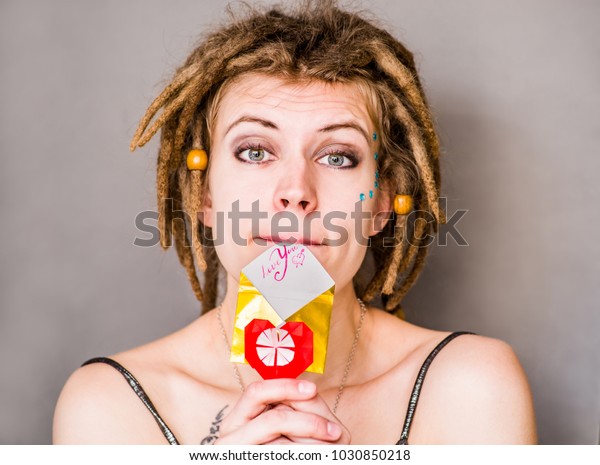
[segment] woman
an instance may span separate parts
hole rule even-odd
[[[341,11],[327,1],[288,13],[277,9],[252,14],[210,34],[190,56],[160,96],[153,102],[132,141],[132,149],[145,144],[158,130],[162,131],[158,160],[157,187],[161,244],[166,249],[173,241],[203,310],[202,316],[185,328],[162,339],[106,359],[95,359],[73,373],[62,392],[55,414],[54,439],[56,443],[175,443],[255,444],[284,443],[349,444],[534,443],[536,439],[532,402],[526,378],[512,350],[503,342],[471,334],[447,333],[416,327],[399,318],[401,301],[421,271],[432,234],[444,219],[437,202],[440,187],[438,142],[410,52],[390,35],[356,15]],[[335,291],[324,374],[304,373],[296,379],[263,380],[250,366],[233,364],[228,359],[241,269],[276,243],[296,241],[306,246],[334,279]],[[272,219],[284,216],[299,227],[283,232]],[[221,303],[216,307],[220,269],[227,287]],[[364,305],[380,296],[385,309]],[[196,266],[204,271],[204,286],[198,280]],[[256,212],[255,216],[231,213]]]

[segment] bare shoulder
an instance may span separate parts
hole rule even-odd
[[[179,441],[199,441],[206,426],[210,424],[215,414],[212,409],[201,409],[202,405],[213,402],[215,406],[222,404],[215,400],[223,390],[212,381],[220,367],[216,364],[214,355],[218,340],[207,321],[214,316],[205,315],[175,333],[135,348],[109,357],[121,365],[136,379],[162,419],[176,436]],[[117,369],[104,363],[94,363],[79,368],[70,376],[61,393],[55,411],[53,430],[53,442],[72,444],[163,444],[167,442],[153,415],[141,400],[128,381]]]
[[[53,428],[53,444],[138,444],[155,443],[161,438],[157,436],[157,428],[143,405],[122,375],[114,368],[103,363],[95,363],[77,369],[70,377],[63,388],[55,410]]]
[[[440,351],[432,363],[424,382],[410,438],[412,443],[443,443],[530,444],[536,442],[535,422],[532,398],[526,376],[512,348],[501,340],[475,335],[466,334],[455,338]]]
[[[471,334],[463,334],[452,339],[439,350],[431,362],[423,382],[409,434],[409,444],[531,444],[537,441],[533,403],[526,375],[514,351],[509,344],[497,339]],[[423,328],[401,320],[381,311],[372,311],[376,330],[368,344],[376,344],[377,352],[389,354],[387,365],[381,365],[376,368],[375,374],[383,372],[387,393],[391,389],[397,393],[399,400],[392,407],[394,417],[388,420],[403,422],[406,410],[417,375],[427,357],[450,333]],[[391,409],[389,396],[384,403],[386,412]],[[370,365],[377,366],[377,360],[370,360]]]

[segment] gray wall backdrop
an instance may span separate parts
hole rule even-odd
[[[469,210],[457,226],[470,245],[460,248],[450,237],[448,246],[435,248],[425,271],[406,301],[409,319],[425,326],[450,330],[469,330],[506,340],[514,347],[528,374],[534,392],[541,444],[598,444],[599,432],[599,333],[600,221],[598,210],[600,159],[600,39],[597,26],[600,1],[379,0],[363,3],[415,52],[442,137],[448,216],[460,208]],[[50,443],[52,413],[60,389],[70,373],[88,357],[113,353],[165,335],[196,318],[199,309],[173,251],[134,247],[135,215],[154,208],[155,143],[131,155],[127,147],[140,115],[196,41],[197,34],[223,16],[224,1],[155,1],[1,0],[0,13],[0,444]]]

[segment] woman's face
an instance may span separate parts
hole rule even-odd
[[[203,222],[212,228],[217,254],[228,273],[237,279],[242,268],[276,242],[302,242],[308,247],[336,282],[336,290],[349,283],[359,268],[366,252],[368,238],[377,232],[373,226],[373,216],[390,210],[390,197],[374,185],[377,180],[375,155],[379,146],[379,136],[367,109],[366,100],[353,84],[295,83],[265,75],[252,74],[244,76],[226,89],[219,104],[211,137],[212,143],[208,176],[208,191],[205,195]]]

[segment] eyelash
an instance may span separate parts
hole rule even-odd
[[[323,155],[319,157],[319,160],[329,156],[334,155],[343,156],[351,162],[351,165],[348,166],[336,167],[333,165],[328,165],[334,169],[351,169],[356,167],[359,163],[358,158],[354,154],[342,151],[335,149],[331,149],[326,151]]]
[[[237,159],[242,162],[250,164],[265,163],[263,162],[254,162],[245,160],[240,157],[241,153],[247,150],[263,150],[267,152],[271,153],[269,149],[266,148],[263,144],[259,143],[247,143],[238,147],[234,152]]]
[[[357,166],[359,163],[358,157],[351,153],[345,152],[335,149],[330,149],[320,156],[319,159],[320,160],[331,155],[336,155],[343,156],[351,162],[351,166],[336,167],[330,164],[329,166],[334,169],[351,169]],[[253,164],[268,163],[266,162],[254,162],[248,161],[240,157],[240,154],[247,150],[263,150],[271,154],[270,150],[260,143],[247,143],[238,147],[234,152],[237,159],[244,163]]]

